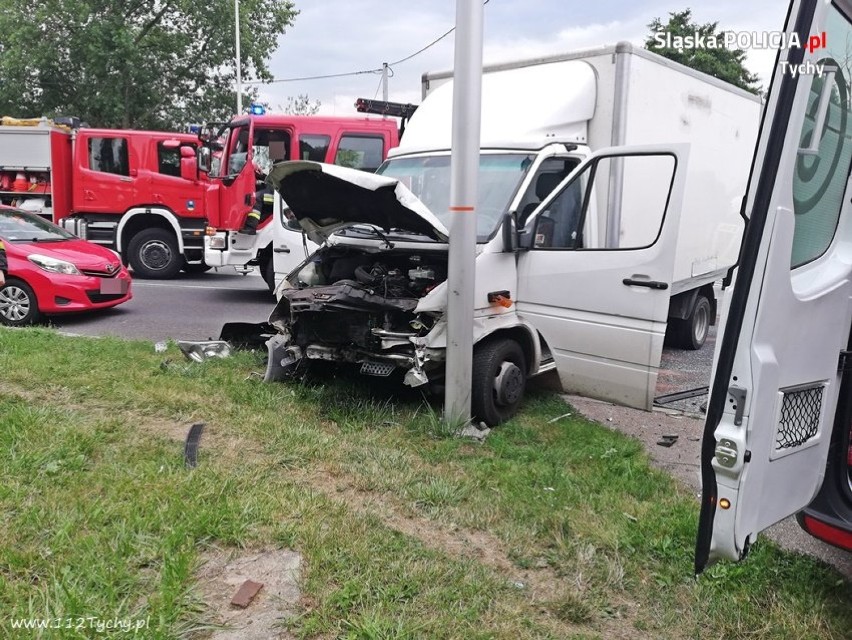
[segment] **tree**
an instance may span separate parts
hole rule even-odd
[[[27,116],[77,115],[94,126],[133,128],[175,128],[190,122],[225,120],[233,114],[236,102],[235,83],[234,0],[26,0],[0,0],[0,115]],[[292,0],[240,0],[241,67],[243,78],[273,79],[267,63],[278,39],[297,14]],[[246,93],[246,104],[256,95],[256,90]]]
[[[691,8],[678,12],[670,12],[668,23],[664,24],[656,17],[648,26],[652,33],[646,38],[645,48],[670,59],[735,85],[756,94],[761,93],[762,87],[758,84],[759,78],[745,67],[745,51],[741,49],[730,49],[723,46],[725,32],[718,30],[718,21],[699,25],[693,21]],[[706,41],[715,36],[718,47],[676,48],[677,38],[692,37],[697,35]],[[660,46],[657,36],[658,33],[670,34],[673,46]]]
[[[317,114],[322,103],[318,100],[311,102],[307,94],[300,94],[294,98],[292,95],[287,98],[287,103],[283,110],[285,114],[298,115],[313,115]]]

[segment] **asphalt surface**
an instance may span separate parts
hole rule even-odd
[[[227,322],[262,322],[267,320],[275,302],[264,281],[257,274],[241,275],[229,268],[224,268],[218,272],[212,271],[205,274],[193,275],[181,274],[179,278],[168,281],[134,279],[132,286],[133,300],[115,308],[82,314],[51,317],[50,324],[67,333],[95,336],[107,335],[133,339],[157,341],[168,339],[203,340],[218,338],[223,324]]]

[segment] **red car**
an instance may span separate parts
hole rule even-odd
[[[8,274],[5,284],[0,287],[0,323],[15,326],[26,325],[38,321],[43,315],[85,311],[116,306],[131,299],[131,278],[118,256],[111,250],[80,239],[57,226],[34,214],[7,207],[0,207],[0,239],[5,245],[8,262]]]

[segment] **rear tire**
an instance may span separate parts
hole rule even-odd
[[[183,256],[179,253],[177,240],[171,232],[158,228],[145,229],[134,236],[128,246],[129,262],[136,277],[151,279],[169,279],[175,277],[185,264]]]
[[[472,380],[472,412],[475,418],[492,427],[501,424],[516,414],[522,401],[526,383],[526,364],[523,350],[516,341],[508,339],[494,339],[476,346],[474,350]]]
[[[685,320],[676,319],[670,320],[673,324],[672,328],[675,345],[686,350],[698,350],[703,346],[709,333],[709,328],[711,324],[712,305],[709,299],[703,294],[699,294],[691,313]]]
[[[32,288],[24,282],[15,278],[9,278],[0,288],[0,323],[9,326],[24,326],[32,324],[41,320],[42,314],[39,310],[36,296]]]

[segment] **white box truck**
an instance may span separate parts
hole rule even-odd
[[[736,261],[743,224],[739,212],[759,122],[760,101],[753,95],[624,42],[615,46],[485,68],[477,215],[478,247],[475,298],[473,408],[477,418],[494,425],[516,412],[527,378],[555,368],[565,390],[643,408],[651,408],[667,320],[685,346],[700,347],[715,316],[714,285]],[[271,342],[267,379],[275,379],[314,359],[356,363],[364,374],[386,376],[400,369],[407,384],[441,386],[446,346],[447,254],[452,88],[451,74],[424,75],[425,99],[410,121],[401,142],[375,176],[317,163],[281,163],[269,177],[311,239],[324,245],[278,288],[279,303],[270,319],[280,332]]]

